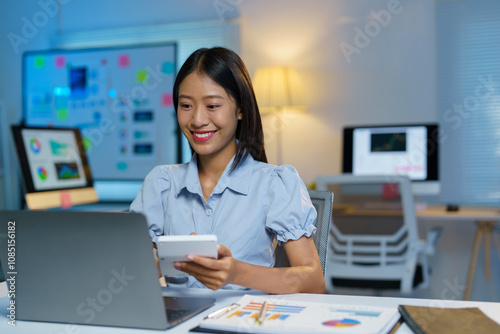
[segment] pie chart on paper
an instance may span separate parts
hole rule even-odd
[[[337,320],[329,320],[322,323],[324,326],[337,327],[352,327],[360,324],[362,323],[358,321],[353,319],[343,318],[345,319]]]

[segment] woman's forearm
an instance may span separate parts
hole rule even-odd
[[[240,261],[235,260],[235,269],[236,275],[231,283],[274,294],[311,293],[324,293],[325,289],[324,276],[323,277],[321,266],[316,263],[308,265],[278,268],[272,268],[254,265]]]

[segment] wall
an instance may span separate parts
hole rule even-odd
[[[432,1],[363,1],[341,0],[292,1],[278,0],[272,1],[258,0],[254,1],[242,1],[240,8],[243,20],[242,37],[242,54],[251,70],[255,70],[259,66],[279,64],[295,65],[302,76],[309,114],[292,116],[283,134],[284,150],[283,161],[296,166],[306,183],[312,182],[316,175],[341,172],[341,136],[342,126],[348,124],[374,124],[420,122],[433,122],[437,121],[434,75],[435,70],[434,5]],[[272,130],[268,133],[268,151],[271,162],[276,157]],[[380,25],[372,13],[392,13]],[[358,50],[343,53],[340,46],[350,50]],[[272,129],[269,120],[266,127]],[[369,37],[363,41],[362,35]]]

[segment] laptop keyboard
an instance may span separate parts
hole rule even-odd
[[[167,311],[167,321],[170,322],[168,323],[173,322],[181,318],[187,313],[191,310],[183,309],[170,309],[168,310]]]

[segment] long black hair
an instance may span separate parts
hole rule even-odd
[[[264,137],[261,119],[250,76],[245,65],[241,59],[234,51],[221,47],[216,47],[212,48],[201,48],[192,53],[181,68],[176,78],[173,89],[173,100],[176,113],[178,108],[179,87],[183,80],[192,73],[196,72],[207,76],[223,88],[235,101],[242,114],[242,119],[238,121],[236,132],[237,146],[237,152],[232,166],[231,171],[250,154],[255,160],[267,163],[267,159],[264,146]]]

